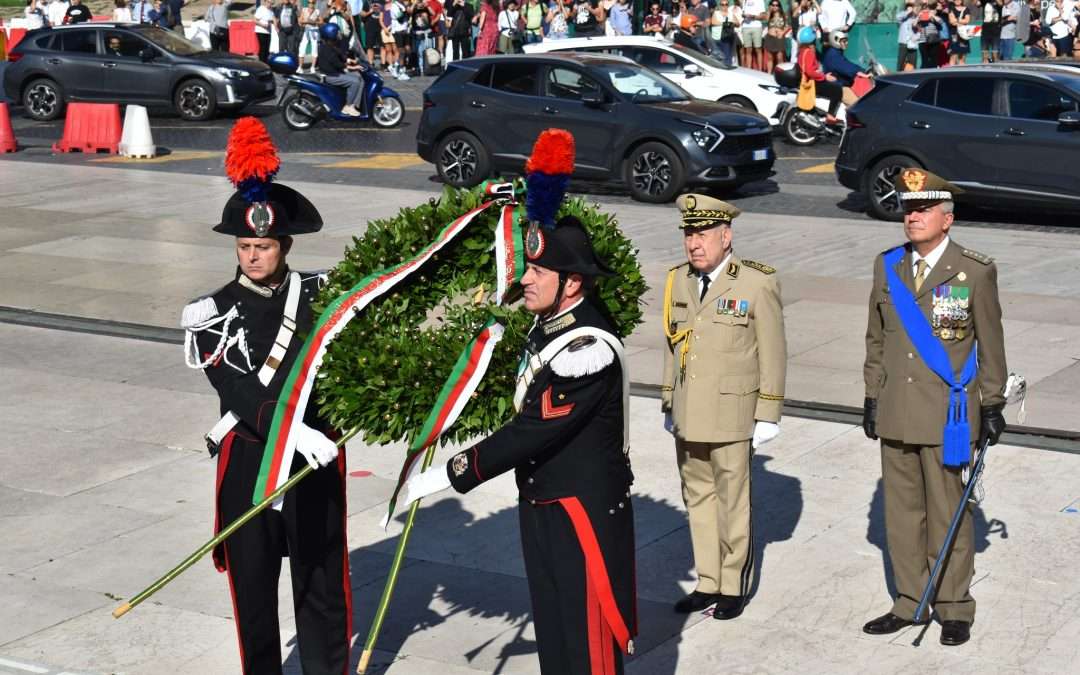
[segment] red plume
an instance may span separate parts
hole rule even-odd
[[[533,147],[532,153],[525,166],[526,173],[538,172],[550,175],[568,175],[573,173],[575,153],[575,144],[574,137],[567,131],[563,129],[552,128],[542,132],[537,139]]]
[[[226,151],[225,164],[226,174],[233,183],[239,187],[241,182],[252,178],[264,183],[272,179],[279,169],[280,163],[276,148],[264,124],[255,117],[248,116],[238,119],[230,133]]]

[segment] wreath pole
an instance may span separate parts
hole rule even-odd
[[[118,619],[164,587],[243,526],[313,471],[311,465],[306,465],[263,500],[252,507],[156,581],[112,612],[113,617]],[[340,447],[357,435],[361,429],[354,428],[337,441]]]
[[[421,500],[418,499],[411,504],[404,528],[399,538],[388,577],[361,655],[356,672],[360,675],[365,674],[375,646],[395,588],[398,574],[404,558],[404,554],[411,532],[419,505]],[[422,470],[429,468],[433,461],[436,447],[436,443],[432,443],[428,448],[423,459]]]

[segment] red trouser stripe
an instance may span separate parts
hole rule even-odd
[[[222,441],[220,449],[216,471],[215,495],[214,499],[215,509],[214,536],[221,531],[220,493],[222,484],[228,466],[232,444],[236,437],[235,432],[229,432]],[[224,572],[227,566],[224,554],[224,544],[220,544],[213,552],[212,556],[217,572]]]
[[[613,635],[621,650],[626,653],[630,637],[628,629],[615,601],[605,563],[594,531],[582,504],[576,497],[567,497],[558,500],[568,513],[585,557],[587,582],[587,587],[596,594],[605,628]]]
[[[231,567],[227,561],[228,557],[226,544],[222,544],[223,550],[223,556],[225,560],[225,566],[227,568],[227,575],[229,588],[234,614],[234,624],[236,629],[242,668],[242,672],[247,672],[244,648],[240,626],[240,619],[239,615],[236,595],[233,581]]]
[[[352,598],[349,567],[349,549],[347,543],[347,516],[346,471],[345,448],[340,446],[338,456],[338,467],[340,476],[342,493],[342,510],[343,528],[342,532],[343,542],[343,583],[346,606],[346,647],[347,651],[351,648],[352,632]],[[349,671],[349,659],[346,657],[343,675],[351,675]]]

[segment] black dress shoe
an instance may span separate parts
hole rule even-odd
[[[970,623],[965,621],[955,620],[943,620],[940,638],[940,644],[947,646],[957,646],[966,643],[970,638]]]
[[[892,634],[915,623],[910,620],[904,619],[890,612],[884,615],[867,622],[863,627],[863,631],[868,634],[875,635],[879,635]]]
[[[717,601],[713,613],[713,618],[719,620],[730,620],[740,616],[745,605],[745,597],[741,596],[734,596],[720,595]]]
[[[703,610],[717,601],[721,596],[717,594],[704,593],[695,590],[682,599],[675,603],[674,608],[675,612],[685,614]]]

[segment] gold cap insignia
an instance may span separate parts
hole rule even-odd
[[[926,173],[917,169],[906,169],[901,173],[901,177],[907,192],[917,192],[922,191],[925,187],[927,179]]]

